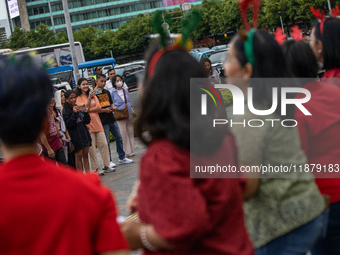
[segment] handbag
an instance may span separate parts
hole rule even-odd
[[[114,112],[114,117],[115,115],[116,120],[121,120],[130,118],[129,117],[129,113],[126,100],[125,90],[123,89],[125,105],[125,108],[124,108],[120,110],[116,109]]]

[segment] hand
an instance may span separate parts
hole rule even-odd
[[[128,212],[129,213],[131,214],[137,211],[137,195],[135,194],[131,194],[128,199],[127,202],[127,208],[126,208]]]
[[[74,112],[77,113],[79,112],[79,107],[78,106],[74,106],[73,109]]]
[[[89,93],[89,95],[88,99],[91,100],[95,94],[95,90],[91,90]]]
[[[111,108],[106,108],[102,109],[105,113],[111,113],[112,112]]]
[[[126,222],[119,223],[120,229],[122,233],[126,239],[128,243],[131,250],[135,250],[141,248],[143,248],[143,245],[140,239],[140,230],[142,226],[147,225],[144,223],[137,223],[133,221],[124,221]]]
[[[71,142],[71,138],[69,136],[66,140],[67,142]]]
[[[62,136],[60,139],[60,140],[65,142],[69,142],[67,138],[66,140],[66,138]]]
[[[55,154],[53,150],[51,149],[50,149],[46,152],[48,152],[48,157],[51,158],[55,158]]]

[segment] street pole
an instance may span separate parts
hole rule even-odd
[[[281,26],[284,33],[283,21],[282,20],[282,16],[280,15]]]
[[[51,20],[51,22],[54,34],[56,34],[54,23],[52,12],[51,7],[50,0],[48,0],[48,4]]]
[[[328,0],[328,5],[329,11],[333,10],[331,9],[331,5],[330,0]]]
[[[69,41],[71,54],[73,67],[73,71],[74,75],[75,83],[78,81],[79,77],[78,63],[76,57],[75,50],[74,41],[71,23],[68,5],[67,0],[62,0],[63,7],[65,19],[67,30],[68,37]]]

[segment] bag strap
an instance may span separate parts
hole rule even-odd
[[[127,104],[126,96],[125,93],[125,89],[123,87],[123,91],[125,104]]]

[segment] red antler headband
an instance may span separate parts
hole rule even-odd
[[[284,42],[285,37],[286,39],[286,34],[283,33],[283,29],[279,27],[278,27],[274,33],[275,37],[274,39],[276,40],[279,45],[282,45]]]
[[[321,11],[321,14],[319,9],[315,10],[313,6],[310,7],[310,8],[314,16],[319,20],[320,24],[320,33],[323,34],[323,29],[324,23],[326,19],[325,16],[324,18],[325,12],[323,11]]]
[[[337,17],[339,14],[339,6],[335,6],[335,9],[333,9],[330,11],[330,15],[333,17]]]
[[[253,7],[253,28],[255,28],[257,27],[257,23],[259,10],[261,4],[261,0],[238,0],[239,4],[241,13],[242,20],[244,25],[245,25],[246,30],[248,30],[248,32],[251,28],[247,19],[247,11],[250,4],[252,3]]]
[[[302,34],[302,30],[300,29],[299,28],[296,24],[295,26],[291,27],[291,28],[293,32],[292,31],[291,35],[294,39],[296,41],[301,41],[303,40],[302,36],[301,32]]]

